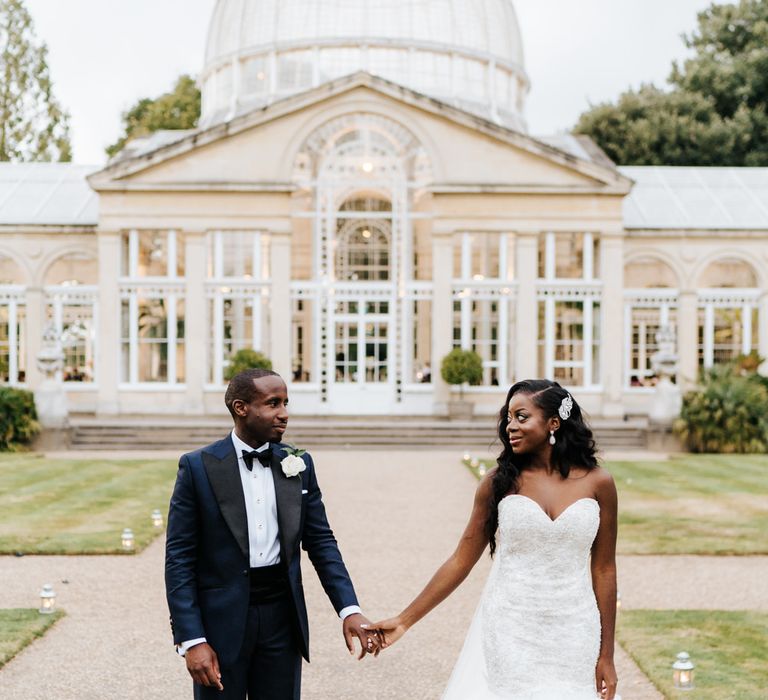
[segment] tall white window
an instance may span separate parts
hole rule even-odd
[[[592,233],[550,233],[541,236],[539,247],[538,317],[539,321],[538,338],[538,362],[541,375],[569,386],[592,387],[600,385],[601,285],[598,279],[597,256],[597,242]]]
[[[650,290],[645,294],[629,291],[625,296],[625,363],[624,382],[626,388],[637,388],[650,387],[656,385],[657,377],[653,364],[654,354],[659,351],[658,334],[667,328],[676,334],[677,322],[677,290]]]
[[[26,362],[25,358],[26,336],[26,317],[25,294],[23,288],[12,288],[8,286],[0,286],[0,382],[12,385],[23,384],[26,380]]]
[[[710,264],[701,275],[698,293],[698,352],[699,366],[706,368],[731,361],[740,355],[747,355],[758,347],[758,311],[760,291],[756,274],[751,265],[740,259],[724,257]]]
[[[185,382],[184,327],[185,312],[184,297],[184,239],[177,231],[133,231],[123,233],[121,263],[123,276],[120,281],[121,305],[121,381],[128,384],[179,384]]]
[[[655,386],[657,378],[653,365],[653,355],[660,350],[657,336],[661,332],[670,331],[677,336],[677,305],[679,281],[677,274],[666,262],[656,255],[641,255],[628,262],[624,270],[625,293],[624,342],[625,351],[624,386],[628,389],[641,389]]]
[[[80,253],[71,253],[63,256],[54,262],[45,275],[45,293],[47,321],[53,325],[61,341],[64,356],[63,381],[74,384],[88,384],[97,380],[96,358],[98,303],[98,264],[96,258],[88,251]]]
[[[21,271],[13,260],[0,254],[0,383],[15,385],[23,384],[26,379],[26,312],[25,299],[26,295]]]
[[[269,314],[269,241],[267,236],[255,231],[216,231],[208,234],[208,280],[206,285],[208,301],[208,315],[212,330],[208,351],[208,382],[218,386],[224,382],[224,374],[233,354],[242,349],[252,349],[269,355],[267,325]]]
[[[509,378],[510,317],[513,291],[508,262],[508,234],[478,233],[459,234],[454,241],[454,268],[453,291],[454,302],[453,347],[476,351],[483,360],[483,386],[507,385]]]

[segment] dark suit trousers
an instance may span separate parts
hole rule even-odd
[[[250,604],[244,642],[240,655],[231,667],[221,668],[223,691],[194,684],[194,700],[250,700],[300,700],[302,659],[297,638],[294,606],[288,593],[277,600]]]

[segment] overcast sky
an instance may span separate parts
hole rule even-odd
[[[140,97],[155,96],[170,89],[179,73],[197,74],[203,65],[207,27],[216,0],[25,0],[35,22],[38,37],[48,44],[50,66],[58,99],[71,114],[74,157],[78,163],[99,164],[105,162],[104,148],[120,136],[120,115]],[[514,0],[522,30],[527,70],[532,82],[526,113],[531,134],[543,135],[570,128],[589,104],[616,98],[625,88],[647,82],[664,85],[673,61],[687,55],[680,35],[696,28],[696,14],[710,5],[710,0]]]

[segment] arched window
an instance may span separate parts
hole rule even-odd
[[[729,362],[739,356],[748,354],[758,348],[758,316],[759,294],[757,274],[750,264],[741,259],[725,256],[709,264],[699,277],[698,306],[698,349],[699,365],[706,368]]]
[[[98,263],[96,257],[87,251],[63,254],[51,264],[45,275],[45,292],[47,321],[52,323],[61,340],[65,358],[63,377],[65,382],[94,382],[96,377],[95,365],[97,334],[96,328],[98,291]]]
[[[624,272],[625,288],[625,312],[626,316],[625,335],[625,360],[624,383],[627,388],[653,387],[657,379],[653,365],[653,356],[659,349],[659,333],[663,330],[677,331],[677,289],[679,285],[677,274],[672,267],[656,256],[647,255],[635,258],[626,264]]]
[[[352,219],[339,218],[337,228],[336,269],[336,279],[343,282],[352,281],[385,281],[390,279],[391,238],[391,221],[387,219],[350,218]],[[374,205],[380,204],[374,200]]]

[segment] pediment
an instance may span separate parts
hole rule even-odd
[[[383,114],[409,128],[422,143],[433,162],[434,192],[575,191],[623,195],[631,189],[632,181],[610,165],[577,156],[464,111],[366,73],[358,73],[245,114],[223,124],[181,135],[179,139],[143,154],[117,161],[88,179],[95,190],[178,190],[291,191],[293,160],[303,140],[315,128],[343,113],[367,111]]]

